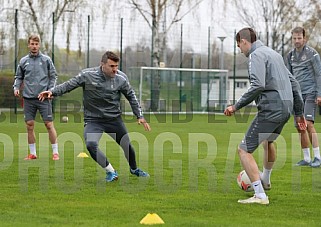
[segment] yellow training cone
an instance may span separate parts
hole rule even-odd
[[[82,152],[78,154],[80,155],[76,156],[80,158],[85,158],[89,156],[84,152]]]
[[[150,225],[157,224],[164,224],[164,221],[155,213],[148,213],[140,222],[140,224]]]

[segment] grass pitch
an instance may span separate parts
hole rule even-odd
[[[58,135],[61,161],[51,161],[51,149],[44,125],[39,121],[36,126],[38,160],[27,161],[23,160],[28,151],[25,128],[22,114],[17,115],[3,112],[0,118],[0,177],[1,181],[0,192],[0,226],[142,226],[139,222],[147,213],[157,213],[168,226],[320,226],[321,168],[295,167],[294,165],[301,157],[300,145],[291,118],[277,141],[278,158],[272,173],[272,190],[267,192],[271,205],[250,205],[238,204],[237,200],[253,195],[242,191],[237,186],[236,177],[241,169],[236,149],[253,116],[241,115],[229,118],[219,115],[150,115],[146,116],[152,127],[152,132],[145,132],[142,126],[138,126],[133,116],[123,116],[135,148],[139,167],[149,172],[151,176],[148,180],[129,175],[128,165],[120,148],[106,134],[102,138],[100,146],[119,173],[119,181],[110,183],[105,182],[105,172],[90,158],[76,158],[80,152],[87,152],[83,142],[83,121],[71,115],[68,123],[60,122],[60,115],[56,115],[55,125]],[[262,169],[262,148],[253,153]],[[316,124],[317,132],[320,127],[318,118]]]

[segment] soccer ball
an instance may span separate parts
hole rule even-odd
[[[62,122],[67,123],[69,119],[68,120],[68,116],[63,116],[62,118]]]
[[[253,191],[253,186],[252,188],[251,182],[246,172],[244,171],[246,170],[243,170],[238,174],[237,179],[237,183],[240,188],[244,191],[249,192]]]

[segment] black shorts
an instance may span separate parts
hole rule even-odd
[[[49,121],[49,122],[53,121],[52,108],[51,100],[45,99],[44,101],[40,101],[37,99],[30,99],[24,98],[24,119],[26,122],[31,120],[35,120],[36,115],[38,109],[40,113],[43,120],[44,121]]]
[[[263,121],[259,122],[258,120],[258,116],[255,117],[250,126],[239,146],[242,150],[246,151],[249,153],[253,153],[256,149],[262,142],[266,140],[270,142],[272,142],[277,139],[277,138],[280,134],[284,126],[287,122],[290,117],[290,114],[284,121],[280,122],[273,122]]]

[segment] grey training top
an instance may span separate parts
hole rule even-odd
[[[101,67],[84,69],[81,73],[67,81],[51,89],[54,96],[60,96],[79,87],[83,87],[84,121],[90,121],[111,120],[121,115],[120,99],[122,93],[130,103],[133,112],[138,119],[143,117],[140,105],[126,75],[122,72],[118,70],[114,78],[107,76],[102,72]]]
[[[32,98],[36,99],[41,92],[48,90],[52,88],[56,85],[57,77],[56,70],[52,61],[49,56],[43,54],[40,52],[35,56],[30,53],[21,59],[17,67],[13,89],[15,90],[19,90],[23,82],[23,94],[22,94],[24,98]]]
[[[321,63],[319,54],[316,50],[309,46],[305,45],[300,53],[297,53],[295,48],[291,50],[287,56],[287,66],[289,70],[294,76],[298,81],[300,85],[302,94],[307,94],[317,92],[318,96],[321,96]]]
[[[235,105],[236,110],[240,109],[255,100],[257,107],[259,120],[264,121],[279,122],[284,121],[293,110],[296,116],[303,116],[303,103],[301,94],[299,84],[285,66],[282,56],[270,48],[264,46],[262,42],[258,40],[252,44],[249,54],[249,59],[248,66],[250,86],[247,91],[240,98]]]

